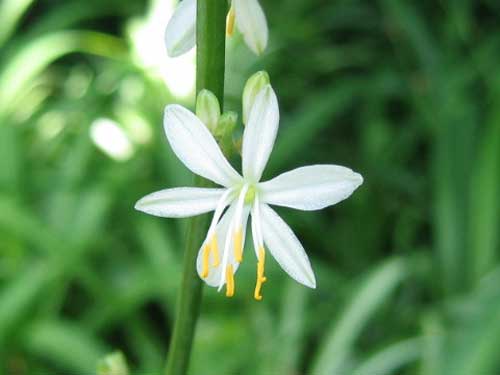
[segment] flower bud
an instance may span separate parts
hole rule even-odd
[[[128,369],[124,355],[120,352],[115,352],[105,356],[99,363],[97,369],[97,375],[128,375],[129,373]]]
[[[236,125],[238,117],[237,113],[232,111],[229,111],[225,112],[221,115],[217,125],[216,135],[221,138],[222,138],[227,135],[232,135],[232,133]]]
[[[218,124],[220,116],[220,107],[219,102],[217,98],[213,93],[208,90],[201,90],[197,97],[196,106],[196,114],[199,119],[203,122],[212,133],[214,133]]]
[[[238,116],[236,112],[230,111],[223,113],[219,120],[216,131],[215,135],[224,154],[228,157],[232,155],[234,151],[233,146],[233,133],[237,123]]]
[[[255,99],[261,90],[264,86],[270,83],[270,79],[268,73],[264,71],[259,71],[251,76],[247,81],[243,93],[243,123],[246,125],[248,121],[251,109],[254,103]]]

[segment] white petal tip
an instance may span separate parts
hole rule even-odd
[[[138,211],[149,215],[161,217],[165,217],[161,215],[153,209],[150,208],[152,207],[148,207],[147,202],[144,201],[144,199],[140,199],[134,206],[134,209]]]
[[[184,108],[181,106],[177,104],[170,104],[166,106],[164,110],[164,115],[167,115],[175,112],[181,110],[181,112]]]
[[[307,287],[312,289],[316,289],[316,280],[314,275],[311,276],[313,277],[309,279],[304,281],[303,285]]]
[[[183,51],[180,49],[176,49],[175,47],[171,47],[167,45],[167,53],[168,57],[173,58],[175,58],[183,54]]]
[[[189,45],[185,45],[175,44],[169,43],[168,38],[165,44],[168,57],[173,58],[179,57],[179,56],[183,55],[191,50],[194,46]]]
[[[257,0],[239,0],[237,1],[233,1],[234,11],[235,9],[236,23],[238,28],[243,35],[246,43],[253,52],[259,55],[265,48],[267,44],[269,31],[268,30],[267,21],[263,9]]]
[[[142,203],[142,199],[141,199],[135,203],[134,208],[135,210],[139,211],[144,212],[144,209]]]
[[[266,48],[266,46],[261,46],[263,47],[257,46],[254,48],[252,48],[252,50],[257,56],[261,56],[264,52]]]
[[[195,28],[196,22],[196,0],[186,0],[179,3],[166,28],[164,38],[168,56],[171,57],[177,57],[187,52],[194,47],[196,39],[196,32]]]
[[[356,188],[362,185],[364,181],[363,177],[359,173],[353,172],[353,180],[355,184],[355,188]]]

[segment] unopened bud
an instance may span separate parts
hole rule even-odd
[[[234,151],[233,146],[233,133],[235,129],[237,122],[238,116],[236,112],[229,111],[222,114],[220,118],[218,123],[217,128],[215,135],[224,154],[228,157],[232,155]]]
[[[268,73],[264,71],[259,71],[251,76],[247,81],[243,93],[243,123],[246,125],[248,121],[251,110],[257,96],[264,86],[270,83],[270,79]]]
[[[128,369],[124,355],[120,352],[114,352],[104,357],[99,363],[97,369],[97,375],[128,375],[129,373]]]
[[[208,90],[204,90],[200,91],[197,97],[196,106],[196,114],[199,119],[203,122],[212,133],[214,133],[218,124],[220,116],[220,107],[219,102],[217,98],[213,93]]]
[[[221,115],[217,125],[216,135],[221,138],[222,138],[227,135],[232,135],[232,133],[236,125],[238,117],[237,113],[232,111],[229,111],[225,112]]]

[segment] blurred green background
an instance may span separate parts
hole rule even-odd
[[[348,166],[364,175],[365,183],[348,201],[322,211],[305,213],[279,209],[308,250],[318,281],[318,289],[312,291],[293,282],[270,260],[261,304],[252,300],[256,263],[248,256],[236,278],[236,297],[229,299],[206,287],[192,358],[191,374],[422,374],[487,375],[500,373],[500,261],[499,257],[500,109],[500,3],[494,0],[420,1],[380,0],[376,1],[262,0],[270,27],[270,46],[262,58],[255,58],[236,34],[227,44],[226,108],[238,110],[244,81],[256,70],[267,69],[280,101],[282,124],[266,176],[311,163],[332,163]],[[163,106],[174,102],[193,107],[194,53],[168,60],[163,45],[163,33],[175,1],[64,0],[0,0],[0,374],[93,374],[101,358],[117,349],[125,355],[132,374],[158,374],[163,366],[172,328],[179,283],[186,220],[159,219],[134,211],[134,203],[142,196],[158,189],[191,184],[192,177],[171,152],[162,130]]]

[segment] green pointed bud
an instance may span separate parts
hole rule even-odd
[[[218,124],[220,116],[220,107],[219,102],[217,98],[213,93],[206,89],[200,91],[197,97],[196,106],[196,114],[199,119],[203,122],[212,133],[214,133]]]
[[[114,352],[107,355],[98,363],[97,370],[97,375],[128,375],[129,373],[128,369],[124,355],[120,352]]]
[[[238,116],[236,112],[232,111],[227,111],[221,115],[217,125],[216,136],[223,139],[227,135],[232,135],[234,129],[237,123]]]
[[[228,158],[234,153],[233,144],[233,133],[237,123],[238,117],[237,113],[232,111],[227,112],[223,113],[219,120],[216,131],[215,136],[218,141],[223,152]]]
[[[257,96],[261,90],[264,86],[270,83],[270,79],[268,73],[264,71],[259,71],[251,76],[247,81],[243,93],[243,123],[246,125],[248,121],[251,109],[254,103]]]

